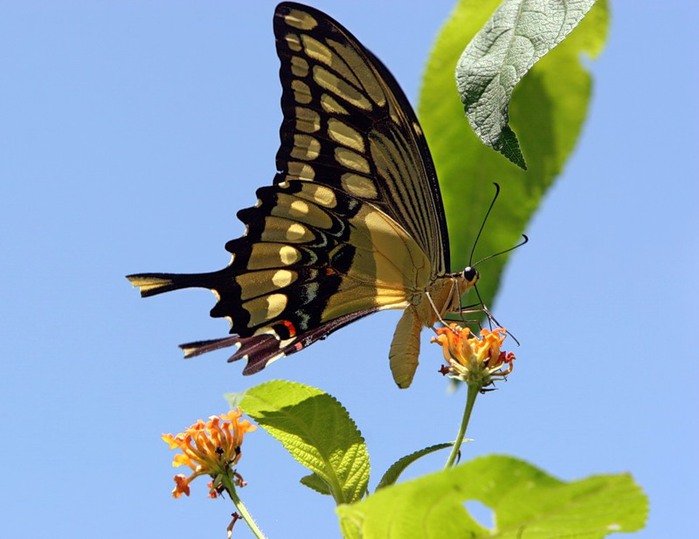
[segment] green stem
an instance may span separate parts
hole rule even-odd
[[[456,461],[462,443],[464,438],[470,417],[476,398],[480,391],[480,385],[468,385],[468,390],[464,412],[458,434],[453,446],[450,454],[445,466],[445,469],[451,468]]]
[[[237,494],[235,487],[231,481],[231,477],[224,473],[221,477],[221,482],[230,496],[234,504],[244,520],[255,536],[259,539],[266,539],[265,535],[262,532],[257,526],[255,522],[240,498]]]

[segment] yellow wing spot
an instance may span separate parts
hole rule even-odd
[[[294,76],[302,78],[307,76],[309,73],[309,65],[307,61],[303,57],[297,56],[291,56],[291,71]]]
[[[292,9],[284,18],[285,22],[290,26],[302,30],[311,30],[317,26],[319,22],[307,13],[294,9]]]
[[[369,174],[370,172],[370,167],[368,161],[362,156],[355,152],[345,148],[337,147],[334,152],[336,160],[341,164],[346,167],[362,173]]]
[[[297,241],[305,237],[308,232],[306,228],[302,225],[298,223],[292,223],[286,231],[286,239],[289,241]]]
[[[294,98],[297,103],[303,104],[307,104],[311,102],[312,98],[310,89],[307,84],[300,80],[297,79],[292,81],[291,86],[292,90],[294,94]]]
[[[365,143],[363,137],[358,131],[341,121],[334,118],[328,119],[328,133],[331,139],[358,152],[365,152]]]
[[[301,200],[294,200],[291,204],[289,214],[292,216],[298,216],[300,217],[309,214],[310,210],[309,205],[305,202]]]
[[[417,135],[421,137],[423,136],[423,132],[420,126],[417,122],[413,122],[412,126],[414,131]]]
[[[367,111],[371,111],[373,107],[370,101],[358,90],[326,69],[320,66],[314,66],[313,71],[314,80],[323,88],[346,100],[357,107]]]
[[[307,35],[304,34],[300,36],[305,51],[308,56],[326,65],[331,65],[332,61],[332,51],[326,46],[317,40]]]
[[[293,282],[296,278],[296,273],[291,271],[282,269],[276,272],[272,277],[272,282],[276,288],[283,288],[287,286]]]
[[[325,207],[332,208],[336,206],[337,202],[335,194],[332,190],[324,186],[318,185],[312,185],[309,189],[311,195],[314,201],[320,205]]]
[[[256,298],[250,301],[243,303],[243,307],[247,310],[250,316],[249,326],[253,326],[258,325],[276,317],[283,312],[287,304],[288,300],[286,295],[280,293],[276,293],[265,297]]]
[[[319,141],[315,138],[308,135],[296,134],[294,136],[294,147],[289,154],[295,159],[310,160],[316,159],[319,155],[321,147]]]
[[[325,112],[333,114],[338,114],[349,115],[349,112],[336,101],[333,97],[329,95],[324,93],[321,97],[320,101],[321,105]]]
[[[292,179],[311,180],[315,179],[315,170],[310,164],[302,162],[294,161],[290,161],[287,165],[288,171],[288,175],[292,177]]]
[[[299,250],[289,245],[283,245],[279,250],[279,257],[282,264],[287,265],[291,265],[300,260],[301,258],[301,254]]]
[[[288,46],[291,50],[295,52],[300,52],[303,48],[300,39],[298,35],[294,33],[287,33],[284,38]]]
[[[344,190],[350,194],[360,198],[369,199],[373,199],[377,198],[378,194],[376,187],[373,181],[363,176],[352,173],[346,173],[341,176],[341,182]]]
[[[295,106],[296,120],[296,129],[305,133],[314,133],[320,129],[320,116],[318,113],[311,109],[305,107]]]

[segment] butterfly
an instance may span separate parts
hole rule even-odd
[[[285,1],[274,10],[274,31],[283,90],[281,101],[283,117],[273,185],[257,189],[257,205],[237,212],[246,229],[244,236],[228,242],[225,247],[233,256],[228,266],[216,272],[192,274],[148,273],[126,276],[144,297],[190,287],[208,288],[218,297],[210,316],[229,318],[231,336],[180,345],[187,358],[232,345],[239,347],[229,360],[247,359],[243,374],[256,373],[273,361],[299,351],[352,322],[382,309],[403,309],[390,347],[389,360],[394,380],[401,389],[410,386],[417,367],[422,327],[432,327],[446,315],[460,308],[460,297],[479,280],[479,272],[471,266],[458,273],[449,273],[449,243],[444,210],[435,169],[423,132],[409,101],[388,69],[343,26],[317,9]]]

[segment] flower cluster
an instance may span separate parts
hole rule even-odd
[[[444,356],[448,366],[443,367],[441,372],[482,390],[496,380],[505,378],[512,370],[515,357],[512,352],[505,352],[500,349],[507,334],[505,328],[497,328],[493,330],[481,329],[480,336],[475,336],[468,327],[462,327],[452,322],[449,326],[436,329],[437,336],[430,341],[442,346]]]
[[[189,484],[198,476],[207,475],[212,477],[213,481],[209,484],[211,497],[216,497],[222,490],[221,477],[231,478],[239,487],[245,484],[232,467],[241,459],[241,447],[245,433],[253,431],[257,428],[247,420],[241,420],[242,413],[239,409],[217,416],[211,416],[208,421],[199,420],[178,435],[164,434],[161,438],[173,449],[179,449],[183,452],[176,454],[173,460],[173,466],[189,466],[194,472],[188,477],[180,473],[174,477],[176,485],[172,493],[175,498],[179,498],[182,494],[189,496],[190,492]]]

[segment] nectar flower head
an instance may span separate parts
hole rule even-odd
[[[515,357],[512,352],[505,352],[500,349],[508,332],[503,328],[497,328],[493,330],[484,329],[480,330],[480,337],[474,335],[468,327],[462,327],[457,324],[453,323],[448,326],[435,329],[438,337],[433,337],[431,341],[442,346],[444,356],[448,366],[443,367],[442,373],[483,389],[495,380],[504,379],[512,370]]]
[[[257,428],[247,420],[242,420],[242,411],[232,410],[219,416],[211,416],[208,421],[199,420],[178,435],[165,434],[161,437],[171,448],[183,451],[174,456],[173,466],[189,466],[194,472],[188,477],[180,473],[174,477],[176,485],[172,492],[174,498],[179,498],[182,494],[189,495],[190,491],[189,484],[198,476],[207,475],[213,478],[210,488],[210,496],[215,497],[220,490],[221,476],[232,477],[235,483],[243,487],[243,481],[233,468],[242,456],[240,448],[245,434]]]

